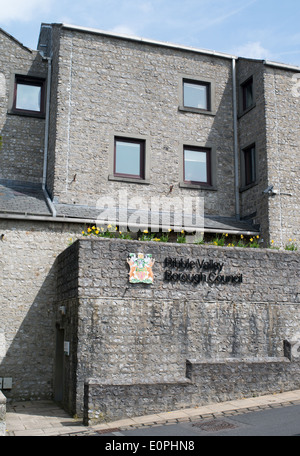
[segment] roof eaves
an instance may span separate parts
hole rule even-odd
[[[34,51],[24,45],[15,38],[0,27],[0,32],[4,34],[5,36],[13,41],[21,47],[31,53]]]
[[[134,36],[122,34],[118,34],[114,32],[110,32],[97,29],[78,26],[62,23],[64,24],[60,24],[62,28],[76,31],[106,36],[121,39],[138,42],[140,43],[164,47],[196,53],[201,54],[209,55],[221,58],[230,59],[237,59],[237,56],[225,53],[218,52],[211,50],[202,49],[186,46],[181,45],[167,42],[163,42]]]
[[[264,65],[269,66],[276,67],[284,70],[288,70],[300,72],[300,66],[293,65],[276,62],[267,60],[265,60],[263,61]]]

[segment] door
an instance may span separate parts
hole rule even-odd
[[[62,402],[63,398],[64,370],[64,330],[57,325],[56,328],[56,345],[55,362],[54,385],[54,400],[57,402]]]

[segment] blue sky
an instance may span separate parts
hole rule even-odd
[[[108,31],[177,44],[218,51],[245,57],[271,60],[300,66],[300,0],[294,0],[160,0],[17,0],[0,0],[1,11],[0,18],[0,27],[30,48],[36,49],[37,42],[41,23],[61,22]]]

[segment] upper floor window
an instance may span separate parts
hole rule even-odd
[[[205,82],[194,81],[185,79],[183,81],[183,103],[184,107],[187,107],[205,110],[208,111],[210,110],[210,84]]]
[[[184,146],[184,157],[183,178],[185,183],[211,185],[212,180],[211,177],[211,150],[208,148],[204,148],[188,146]]]
[[[202,77],[198,78],[194,77],[190,77],[186,75],[180,75],[180,93],[179,110],[181,111],[192,112],[202,114],[215,115],[215,82],[214,80]]]
[[[37,78],[25,76],[17,75],[15,77],[12,111],[16,113],[26,114],[31,115],[44,115],[45,84],[45,80]]]
[[[254,143],[248,147],[242,149],[241,162],[242,168],[241,181],[242,189],[246,187],[250,186],[256,183],[257,179],[257,175],[256,154],[256,148]]]
[[[253,79],[251,76],[246,82],[242,84],[242,107],[243,111],[244,111],[252,107],[254,103],[254,98],[253,83]]]
[[[143,140],[126,138],[119,138],[115,138],[114,153],[114,176],[127,177],[137,179],[145,179],[145,141]]]

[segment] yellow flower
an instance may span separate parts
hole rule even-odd
[[[110,223],[107,228],[110,229],[112,227]]]
[[[184,230],[181,230],[181,233],[184,234]]]
[[[271,240],[272,245],[274,242],[274,240]]]
[[[256,238],[259,239],[259,235],[257,235]]]
[[[143,233],[148,234],[148,230],[144,230]]]
[[[85,231],[82,231],[83,236],[85,233]]]
[[[173,230],[170,228],[167,230],[170,232]]]
[[[95,230],[95,226],[93,226],[92,229]]]
[[[245,238],[243,237],[245,236],[241,235],[241,239]]]
[[[86,231],[91,232],[92,231],[91,228],[87,228],[89,229]]]
[[[122,234],[122,231],[119,231],[119,234]]]
[[[290,238],[289,241],[290,242],[293,240]]]
[[[253,242],[253,238],[250,238],[250,242]]]
[[[97,234],[99,234],[99,231],[97,230],[94,232]]]
[[[228,233],[227,232],[225,236],[228,237]]]

